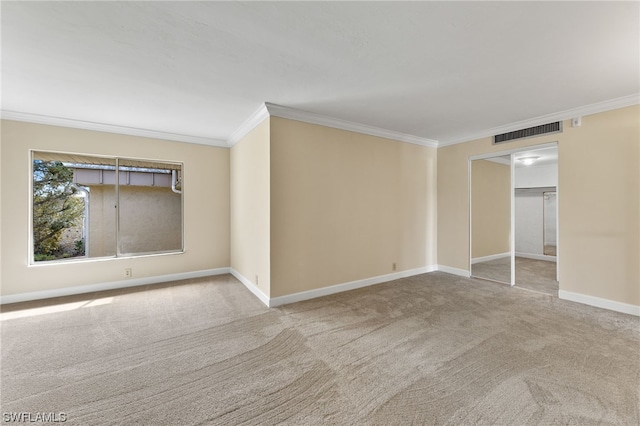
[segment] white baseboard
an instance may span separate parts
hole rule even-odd
[[[437,269],[438,271],[447,273],[468,278],[470,277],[470,272],[466,270],[447,266],[443,265],[437,265]]]
[[[477,263],[490,261],[508,257],[510,257],[511,253],[509,252],[505,252],[507,253],[501,253],[493,255],[486,256],[475,258],[472,259],[471,263],[473,264]]]
[[[229,267],[211,269],[181,273],[133,279],[70,287],[24,293],[12,295],[0,296],[0,304],[5,304],[36,300],[102,291],[140,286],[180,280],[227,274],[231,271]]]
[[[271,307],[269,297],[265,294],[256,286],[244,276],[237,271],[233,268],[230,268],[230,273],[244,285],[250,291],[264,303],[267,307]]]
[[[273,298],[269,299],[268,306],[273,307],[279,306],[343,292],[360,288],[374,285],[421,274],[435,271],[437,269],[435,265],[397,272],[395,273],[368,278],[311,290]]]
[[[640,306],[633,305],[592,296],[560,290],[559,291],[558,296],[560,299],[567,300],[600,308],[602,308],[636,316],[640,316]]]
[[[542,255],[538,254],[520,252],[516,252],[515,254],[517,258],[518,257],[527,258],[537,260],[549,261],[553,262],[557,262],[557,257],[555,256]]]

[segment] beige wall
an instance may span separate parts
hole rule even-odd
[[[116,229],[116,210],[113,206],[116,204],[115,186],[111,185],[95,186],[90,188],[89,214],[89,249],[88,254],[90,257],[111,256],[115,255],[116,251],[116,235],[114,230]]]
[[[639,208],[640,182],[640,105],[583,118],[581,127],[570,133],[559,144],[559,182],[558,186],[560,274],[561,289],[640,306],[640,212]]]
[[[231,170],[231,267],[259,288],[266,296],[270,295],[271,270],[270,257],[270,140],[270,120],[266,119],[241,140],[232,147],[230,156]]]
[[[567,120],[562,133],[493,146],[490,138],[435,149],[274,117],[261,124],[230,150],[129,136],[9,121],[2,121],[1,166],[1,269],[2,295],[7,295],[122,280],[124,267],[132,268],[135,279],[231,266],[250,280],[260,277],[258,288],[270,298],[391,273],[394,262],[399,272],[437,264],[464,270],[469,268],[469,220],[468,163],[469,156],[559,141],[559,265],[561,290],[640,306],[640,175],[640,107],[636,106],[584,117],[580,128],[572,128]],[[30,149],[147,158],[151,152],[155,160],[184,162],[184,187],[185,254],[28,266]]]
[[[2,162],[1,166],[2,186],[2,248],[1,269],[2,296],[124,280],[124,268],[132,268],[134,279],[204,270],[229,266],[229,149],[84,130],[2,120]],[[65,263],[28,265],[29,245],[29,211],[30,201],[29,182],[31,178],[29,149],[70,152],[160,160],[184,163],[184,211],[185,253],[179,254]]]
[[[275,297],[392,273],[392,263],[396,262],[398,271],[436,265],[436,149],[275,117],[271,117],[271,297]]]
[[[486,160],[474,160],[471,164],[472,170],[471,174],[472,198],[472,258],[476,258],[510,252],[511,216],[511,173],[510,166]]]
[[[639,168],[640,122],[640,106],[635,106],[583,117],[581,127],[572,128],[570,121],[564,121],[564,132],[496,146],[491,145],[491,137],[438,149],[438,260],[440,265],[468,270],[468,244],[469,218],[467,161],[469,156],[558,141],[559,149],[558,171],[559,253],[560,290],[582,294],[640,306],[640,216],[639,212],[640,184]]]
[[[180,194],[175,193],[169,188],[163,187],[126,186],[121,185],[119,189],[120,205],[120,244],[122,253],[140,253],[158,251],[177,250],[181,249],[182,219],[182,206]],[[110,185],[101,186],[93,184],[90,188],[89,215],[89,257],[96,257],[114,255],[115,249],[115,187]]]
[[[182,213],[181,195],[173,192],[169,187],[148,187],[138,186],[132,187],[120,186],[119,192],[120,208],[120,252],[125,253],[140,253],[158,251],[180,250],[182,247],[181,243],[182,223],[181,217]]]

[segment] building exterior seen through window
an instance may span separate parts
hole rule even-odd
[[[75,154],[32,151],[32,214],[33,262],[156,254],[183,251],[183,239],[182,164],[171,162],[101,157]]]

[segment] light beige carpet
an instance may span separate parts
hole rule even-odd
[[[551,261],[531,259],[520,257],[516,257],[516,276],[515,285],[519,287],[548,294],[558,296],[559,284],[556,280],[557,274],[557,263]]]
[[[52,313],[4,307],[1,325],[1,412],[64,413],[69,425],[312,424],[490,424],[509,425],[588,424],[638,425],[640,331],[638,318],[585,306],[498,284],[461,278],[442,273],[433,273],[269,310],[232,277],[224,276],[149,287],[144,291],[119,291],[62,299]],[[20,308],[42,307],[33,303]]]
[[[556,263],[551,261],[533,259],[521,257],[515,257],[515,286],[526,289],[556,296],[558,295],[559,285],[556,279]],[[510,283],[511,265],[510,258],[501,258],[499,259],[477,263],[472,265],[472,272],[475,277],[506,283]]]
[[[471,274],[475,277],[509,284],[511,280],[511,257],[504,257],[502,258],[472,264],[471,269]]]

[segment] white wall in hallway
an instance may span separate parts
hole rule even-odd
[[[558,171],[557,164],[552,165],[521,167],[515,167],[515,188],[521,188],[546,187],[557,186],[558,178]]]
[[[515,242],[516,248],[516,253],[523,253],[543,255],[543,199],[542,192],[532,193],[520,193],[516,192],[515,199],[515,229],[516,235]]]
[[[557,200],[556,193],[545,193],[543,198],[544,208],[544,245],[557,245]]]
[[[515,239],[516,253],[522,253],[540,255],[544,254],[545,225],[544,223],[545,209],[542,190],[530,192],[515,191]],[[515,167],[515,188],[528,188],[557,187],[558,177],[557,163],[552,165],[521,167]],[[556,244],[556,236],[547,236],[547,243]],[[553,215],[547,218],[555,222],[555,201],[553,207]],[[545,213],[549,215],[549,210]]]

